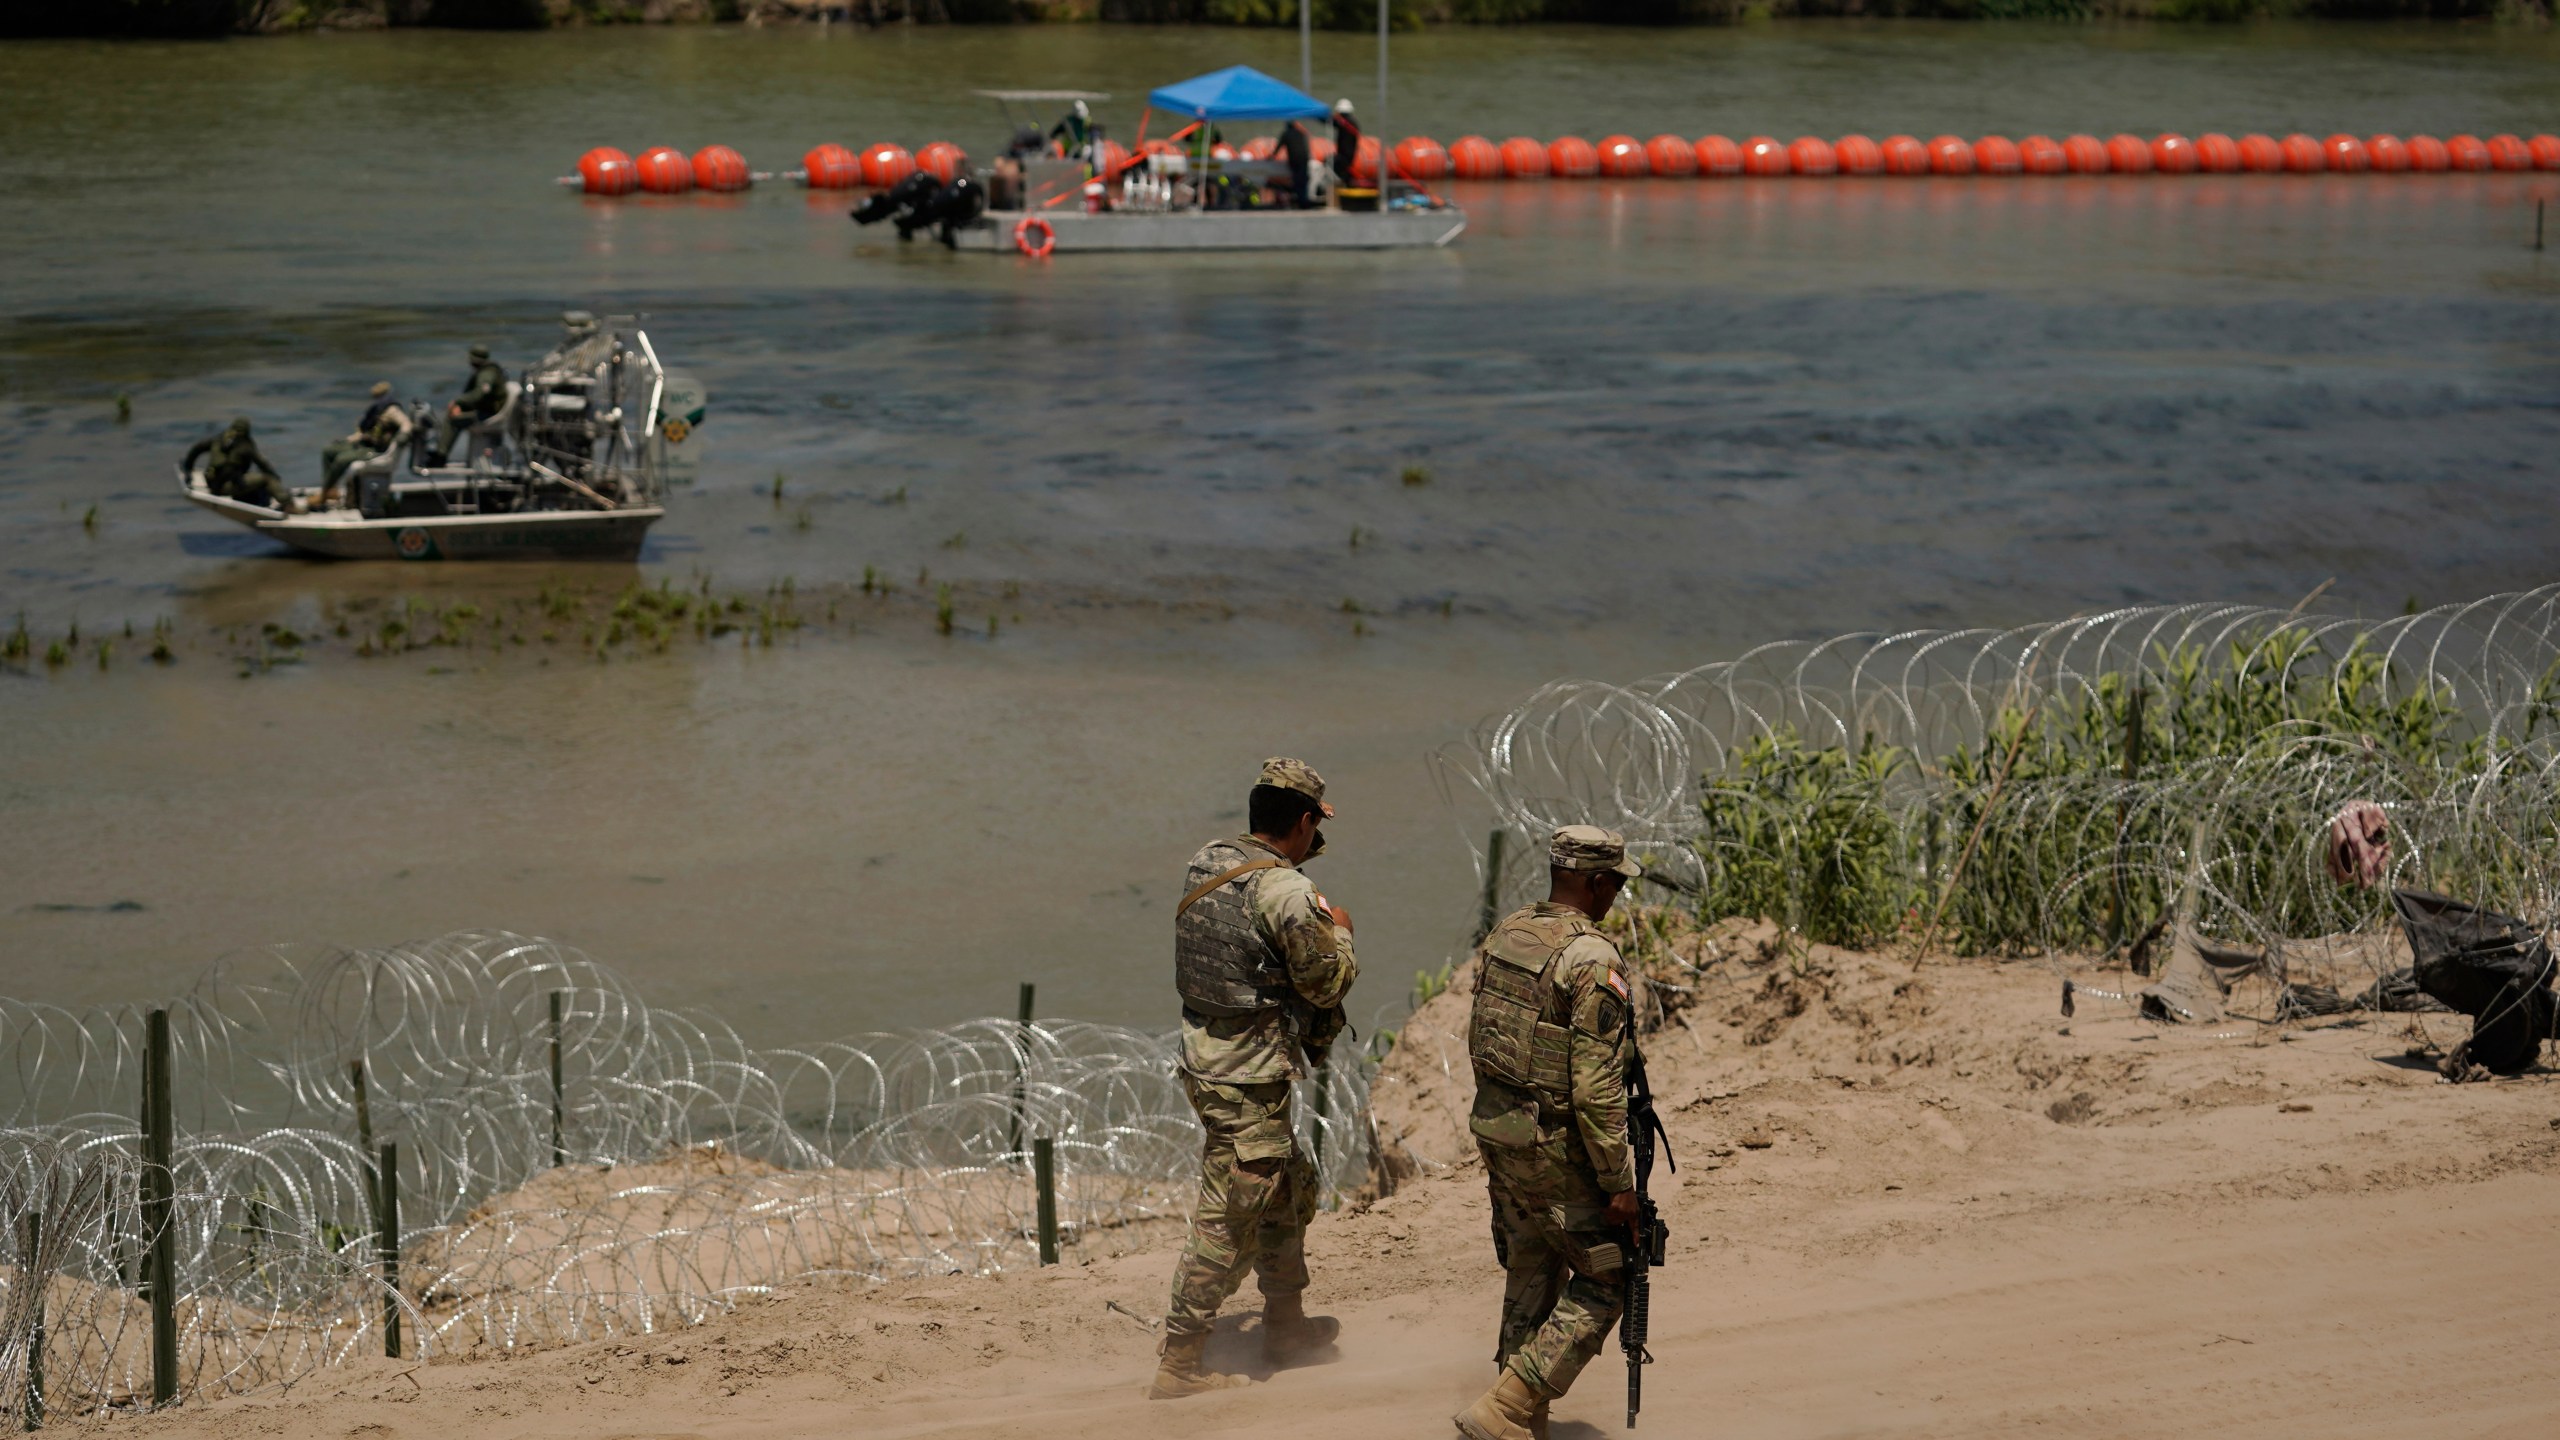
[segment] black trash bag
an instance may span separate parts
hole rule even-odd
[[[2536,1061],[2542,1041],[2554,1035],[2560,1009],[2551,988],[2555,975],[2555,961],[2543,938],[2523,921],[2428,892],[2395,889],[2392,900],[2412,947],[2414,983],[2426,994],[2475,1019],[2475,1028],[2466,1050],[2469,1061],[2502,1076],[2520,1073]]]

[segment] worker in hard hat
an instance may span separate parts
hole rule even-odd
[[[1070,110],[1048,133],[1049,139],[1063,139],[1065,143],[1062,153],[1066,158],[1087,158],[1091,150],[1093,130],[1089,108],[1086,101],[1079,99],[1074,101]]]
[[[457,434],[493,416],[506,403],[506,372],[492,361],[490,349],[485,345],[474,345],[469,349],[470,376],[465,388],[448,406],[439,423],[437,440],[428,462],[431,467],[444,466]]]
[[[261,505],[281,511],[289,508],[288,492],[275,468],[261,455],[254,441],[250,419],[236,416],[225,429],[198,442],[187,451],[180,469],[192,476],[201,457],[206,487],[212,494]]]
[[[1362,136],[1362,132],[1354,116],[1353,102],[1348,97],[1338,99],[1333,107],[1332,124],[1335,148],[1331,163],[1339,183],[1346,184],[1352,181]]]
[[[321,503],[324,508],[334,503],[336,492],[347,471],[356,464],[380,456],[408,438],[414,425],[405,409],[391,398],[394,389],[388,381],[379,381],[370,388],[370,402],[354,432],[324,447],[322,456],[323,488]]]

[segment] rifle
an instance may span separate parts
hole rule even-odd
[[[1628,1089],[1629,1138],[1640,1214],[1631,1228],[1627,1260],[1625,1304],[1620,1325],[1620,1342],[1627,1361],[1627,1427],[1635,1428],[1642,1397],[1642,1367],[1653,1362],[1649,1349],[1649,1269],[1664,1263],[1669,1232],[1647,1190],[1658,1138],[1666,1164],[1676,1173],[1676,1159],[1671,1156],[1667,1135],[1656,1111],[1640,1048],[1630,1038]]]

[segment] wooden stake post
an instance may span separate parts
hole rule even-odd
[[[174,1202],[174,1114],[172,1100],[172,1050],[168,1010],[156,1008],[148,1013],[144,1065],[142,1216],[147,1248],[144,1268],[151,1327],[151,1392],[154,1408],[174,1404],[178,1390]]]

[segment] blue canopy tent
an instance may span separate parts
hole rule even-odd
[[[1149,96],[1150,106],[1204,121],[1270,121],[1325,118],[1331,107],[1302,91],[1253,68],[1239,65],[1156,89]]]

